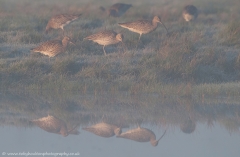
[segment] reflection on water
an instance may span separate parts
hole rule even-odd
[[[211,146],[222,144],[216,151],[222,152],[217,155],[212,154],[212,156],[224,156],[224,152],[232,152],[231,156],[238,156],[240,152],[237,146],[240,144],[239,130],[240,126],[240,101],[208,99],[182,99],[177,97],[163,98],[156,94],[148,95],[136,95],[132,96],[125,93],[102,93],[98,95],[85,95],[75,94],[47,93],[34,94],[24,93],[11,93],[8,92],[0,94],[0,126],[12,126],[9,128],[0,128],[0,138],[5,138],[11,141],[13,134],[21,135],[17,133],[21,128],[25,128],[21,134],[25,133],[29,135],[36,134],[38,138],[42,140],[46,137],[45,142],[61,143],[67,144],[63,149],[60,145],[52,145],[48,147],[31,149],[33,150],[46,151],[50,148],[51,151],[57,150],[61,147],[61,150],[67,150],[78,151],[81,147],[82,154],[86,151],[97,152],[98,156],[103,156],[107,154],[97,150],[94,147],[98,147],[105,151],[110,147],[113,147],[121,152],[119,156],[136,156],[134,155],[144,156],[143,154],[139,154],[135,151],[152,152],[148,144],[140,142],[150,142],[153,146],[160,145],[162,146],[155,147],[157,155],[161,154],[167,156],[177,156],[177,154],[168,155],[169,151],[163,150],[172,150],[175,143],[181,139],[181,143],[187,143],[176,146],[184,150],[186,144],[200,142],[208,137],[211,144],[210,148],[203,148],[191,146],[191,150],[202,150],[211,148]],[[2,146],[2,148],[13,150],[24,150],[19,147],[11,147],[12,143]],[[215,130],[214,137],[207,134],[201,136],[201,132],[205,132]],[[32,145],[41,143],[35,143],[33,139],[28,149],[30,150]],[[133,148],[128,151],[122,152],[121,149],[126,149],[129,147]],[[182,155],[187,156],[189,152],[183,151]],[[66,136],[70,134],[78,135],[76,136]],[[58,139],[63,136],[62,142]],[[230,148],[223,149],[226,145]],[[199,156],[204,155],[209,155],[200,153]],[[224,143],[220,142],[223,137]],[[221,133],[221,136],[215,136]],[[81,134],[78,132],[82,129]],[[207,144],[202,144],[203,147]],[[227,132],[223,133],[225,129]],[[89,156],[89,154],[84,155]]]
[[[67,129],[67,127],[66,123],[58,118],[57,118],[53,116],[48,115],[47,117],[43,117],[35,120],[31,120],[31,122],[35,124],[42,129],[48,132],[52,133],[61,134],[61,135],[66,137],[67,136],[70,134],[78,135],[79,133],[76,129],[76,127],[75,127],[72,129]]]
[[[156,138],[156,137],[154,132],[146,128],[141,128],[143,127],[138,126],[138,128],[133,129],[123,133],[119,135],[117,135],[117,137],[122,138],[133,140],[139,142],[147,142],[151,141],[150,142],[154,147],[158,145],[159,140],[165,135],[166,131],[163,134],[157,141]]]
[[[189,134],[195,131],[196,126],[195,122],[193,122],[190,118],[190,117],[180,125],[180,127],[182,131],[183,132]]]
[[[121,128],[115,125],[108,124],[104,122],[99,122],[101,123],[98,123],[89,127],[88,127],[82,129],[93,133],[99,136],[109,138],[107,137],[111,137],[115,135],[120,135],[122,131]]]

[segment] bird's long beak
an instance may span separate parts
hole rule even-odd
[[[160,22],[164,27],[166,30],[168,35],[168,30],[164,24],[164,23],[160,21]]]
[[[75,46],[77,45],[71,41],[69,43]]]
[[[162,139],[166,132],[166,129],[163,134],[157,141],[158,142]]]
[[[71,132],[75,130],[78,126],[77,124],[76,126],[69,130],[68,131],[69,134],[71,134]],[[77,131],[77,134],[81,133]]]

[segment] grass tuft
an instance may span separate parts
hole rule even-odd
[[[238,21],[233,21],[229,23],[223,30],[220,35],[220,37],[224,39],[223,43],[227,45],[228,46],[233,46],[238,45],[239,47],[240,43],[240,22]]]
[[[64,58],[60,57],[62,58],[57,58],[53,64],[52,67],[52,72],[57,73],[55,74],[66,75],[72,75],[77,73],[81,68],[76,62],[77,61],[73,58],[68,57]]]

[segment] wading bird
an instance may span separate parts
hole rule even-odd
[[[82,14],[76,15],[60,14],[62,15],[57,15],[52,17],[48,22],[45,30],[45,33],[48,34],[48,32],[52,29],[62,29],[64,35],[64,27],[74,21],[79,18]]]
[[[69,130],[68,131],[66,123],[58,118],[57,118],[53,116],[48,115],[47,117],[43,117],[35,120],[31,120],[32,124],[33,123],[42,129],[46,131],[51,133],[60,134],[65,137],[69,135],[70,134],[78,135],[79,133],[76,129],[76,127],[73,128]]]
[[[198,16],[198,11],[196,7],[192,5],[187,5],[186,7],[185,5],[182,15],[186,22],[187,20],[187,22],[195,20]]]
[[[124,38],[122,34],[117,34],[116,32],[108,30],[104,30],[106,31],[102,31],[95,34],[93,34],[83,39],[92,40],[94,42],[98,43],[99,45],[103,45],[104,56],[105,54],[106,56],[106,52],[104,48],[105,46],[120,43],[118,42],[123,42],[123,38]]]
[[[109,138],[107,137],[111,137],[115,135],[120,135],[121,133],[121,128],[117,126],[103,122],[101,122],[86,128],[84,128],[82,129],[93,133],[99,136]]]
[[[117,3],[113,5],[107,10],[107,11],[108,16],[117,17],[119,17],[123,15],[128,9],[132,7],[132,6],[131,4]],[[106,9],[104,7],[100,7],[100,8],[102,11],[106,11]]]
[[[165,129],[165,131],[161,137],[157,140],[156,139],[155,133],[150,130],[146,128],[141,128],[139,125],[138,128],[133,129],[123,133],[117,136],[117,137],[122,138],[133,140],[139,142],[149,142],[150,140],[151,145],[155,147],[156,146],[157,146],[160,139],[165,135],[166,131]]]
[[[38,52],[45,55],[49,56],[49,60],[51,56],[52,57],[53,57],[61,53],[66,51],[66,46],[67,48],[68,43],[74,44],[75,46],[75,44],[71,42],[71,38],[66,36],[61,40],[51,40],[43,43],[36,47],[30,50],[33,52]]]
[[[155,30],[157,28],[157,24],[160,23],[163,25],[167,32],[168,34],[168,31],[165,25],[163,24],[158,16],[156,16],[151,20],[140,20],[132,22],[120,23],[119,24],[121,27],[126,28],[131,31],[136,33],[140,34],[139,36],[138,43],[140,39],[142,34],[146,34],[151,32]]]

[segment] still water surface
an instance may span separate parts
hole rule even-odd
[[[0,128],[0,151],[8,153],[36,152],[41,153],[50,152],[57,153],[78,153],[74,156],[114,156],[118,157],[127,156],[169,156],[173,157],[186,156],[190,156],[201,157],[205,156],[214,157],[240,157],[240,146],[240,103],[213,99],[197,101],[192,98],[162,98],[157,95],[145,95],[131,96],[127,94],[113,94],[89,95],[77,95],[55,94],[55,96],[48,94],[28,94],[8,93],[1,93]],[[101,130],[113,130],[120,128],[123,132],[117,136],[123,135],[130,131],[129,133],[134,140],[116,137],[113,131],[111,137],[101,137],[99,131],[95,134],[89,129],[82,129],[95,127]],[[146,140],[146,142],[137,142],[136,138],[140,139],[146,136],[154,137],[155,134],[157,140],[162,136],[157,146],[152,146],[150,140]],[[142,127],[152,131],[141,135]],[[51,120],[57,122],[60,127],[50,122]],[[49,127],[54,126],[56,128],[49,131]],[[139,128],[138,133],[131,130]],[[48,131],[44,126],[48,125]]]

